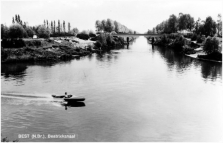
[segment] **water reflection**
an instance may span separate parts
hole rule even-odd
[[[222,65],[223,64],[219,63],[204,61],[199,61],[199,60],[188,57],[180,53],[175,52],[171,49],[164,47],[154,46],[153,48],[152,46],[153,55],[155,51],[158,51],[165,61],[166,61],[168,68],[170,71],[175,70],[179,73],[181,74],[182,72],[191,68],[191,66],[195,66],[196,69],[200,69],[201,73],[203,78],[206,79],[216,80],[217,78],[222,76]],[[147,43],[149,43],[148,41],[147,39]]]
[[[62,103],[62,106],[66,107],[65,108],[66,111],[68,108],[75,107],[85,107],[86,106],[84,102],[69,102],[65,103]]]
[[[221,63],[217,63],[205,62],[201,62],[201,70],[203,78],[207,79],[216,80],[217,77],[222,77],[222,67]]]
[[[27,65],[25,64],[19,63],[21,64],[2,64],[1,67],[1,75],[4,76],[5,79],[12,77],[12,78],[19,79],[23,79],[26,74]]]

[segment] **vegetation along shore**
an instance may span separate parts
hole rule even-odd
[[[112,49],[119,48],[123,48],[126,42],[126,40],[122,37],[112,35],[119,33],[132,34],[136,32],[129,29],[125,26],[116,21],[110,19],[99,21],[98,19],[96,22],[96,27],[97,31],[95,32],[91,30],[79,32],[77,28],[70,29],[72,28],[69,22],[66,31],[66,25],[64,20],[61,24],[59,19],[57,26],[55,21],[48,22],[48,20],[44,20],[44,22],[42,25],[34,26],[28,26],[25,21],[23,23],[19,15],[15,15],[12,20],[12,24],[9,28],[5,25],[1,24],[1,33],[2,37],[1,42],[1,62],[5,63],[9,62],[40,61],[53,61],[68,60],[82,56],[85,56],[94,53],[99,53],[107,51]],[[136,38],[130,37],[130,42]]]
[[[151,30],[147,30],[147,34],[163,34],[163,36],[158,38],[153,39],[153,44],[156,45],[174,49],[176,52],[180,52],[190,57],[198,59],[207,61],[222,62],[222,27],[221,14],[218,15],[218,20],[216,23],[210,16],[206,18],[206,20],[201,21],[200,17],[196,22],[195,22],[193,17],[188,14],[184,14],[180,13],[178,17],[174,15],[175,14],[170,15],[169,19],[159,24]],[[152,37],[147,39],[152,43]]]

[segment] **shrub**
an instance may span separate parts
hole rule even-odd
[[[23,27],[19,24],[14,24],[10,26],[9,31],[9,37],[12,38],[23,38],[27,36],[27,34]]]
[[[203,41],[201,36],[199,34],[197,37],[197,43],[202,43]]]
[[[218,51],[219,47],[219,41],[214,37],[215,38],[208,37],[204,45],[204,48],[203,49],[206,54],[210,54],[216,51]]]
[[[182,51],[183,49],[184,44],[185,46],[185,40],[183,36],[178,36],[172,46],[173,46],[174,49],[178,51]]]
[[[77,34],[77,37],[84,40],[88,40],[90,37],[89,38],[89,33],[86,31],[82,31],[81,33]]]
[[[93,37],[89,39],[92,41],[97,41],[97,37]]]
[[[197,39],[197,35],[195,34],[193,34],[191,38],[191,41],[196,41]]]
[[[19,39],[3,39],[1,42],[2,47],[5,48],[19,48],[27,46],[26,45],[24,41],[25,40]]]
[[[50,33],[45,26],[39,26],[37,32],[38,32],[38,36],[41,38],[49,38],[50,37]]]
[[[96,37],[96,34],[92,31],[90,31],[89,34],[90,37]]]
[[[95,47],[99,48],[103,45],[98,41],[97,40],[95,44],[94,42]]]

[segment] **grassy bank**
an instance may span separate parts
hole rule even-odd
[[[2,45],[1,52],[1,62],[8,63],[6,62],[10,62],[41,61],[54,61],[69,60],[77,57],[84,56],[94,53],[111,50],[117,48],[122,48],[124,45],[124,39],[121,37],[113,37],[111,34],[107,33],[102,33],[104,34],[97,35],[94,40],[95,41],[89,40],[85,40],[74,37],[65,38],[63,37],[58,38],[42,39],[18,39],[10,40],[12,39],[3,40],[1,41]]]

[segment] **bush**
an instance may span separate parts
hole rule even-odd
[[[9,31],[9,37],[12,38],[23,38],[27,36],[27,34],[23,27],[19,24],[12,24],[14,25],[10,26]]]
[[[203,49],[206,54],[210,54],[214,52],[219,50],[219,41],[214,37],[215,38],[208,37],[204,45],[204,48]]]
[[[86,31],[82,31],[81,33],[77,34],[77,37],[84,40],[88,40],[90,37],[89,38],[89,33]]]
[[[19,39],[3,39],[1,42],[1,46],[4,48],[19,48],[27,46],[26,45],[24,41],[25,40]]]
[[[201,36],[199,34],[197,37],[197,43],[202,43],[203,41]]]
[[[92,41],[97,41],[97,37],[93,37],[89,39]]]
[[[90,37],[96,37],[96,34],[92,31],[90,31],[89,34]]]
[[[26,43],[26,46],[35,46],[40,47],[42,44],[40,40],[30,40],[32,41],[28,41],[24,42]]]
[[[166,33],[161,39],[162,42],[164,43],[168,43],[169,41],[168,36],[167,38]]]
[[[38,37],[43,38],[49,38],[50,37],[50,33],[45,26],[39,26],[37,31],[38,33]]]
[[[178,36],[175,41],[172,45],[172,48],[173,46],[174,50],[181,51],[183,50],[183,46],[185,45],[185,40],[183,36]]]
[[[95,47],[99,48],[103,45],[98,41],[97,40],[95,44],[94,42]]]
[[[191,38],[191,41],[196,41],[197,39],[197,35],[195,34],[193,34]]]

